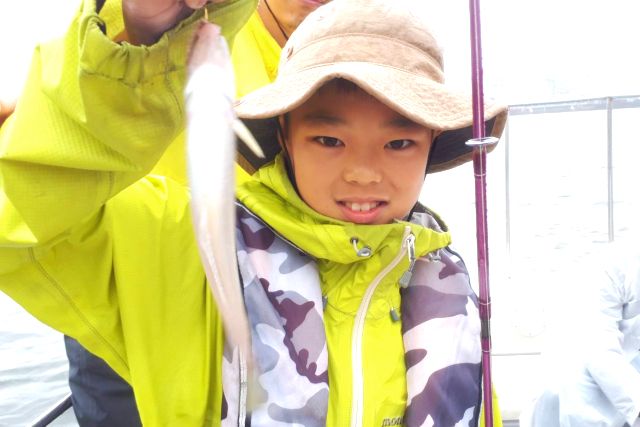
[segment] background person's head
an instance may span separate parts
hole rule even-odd
[[[262,21],[269,32],[280,45],[283,47],[287,40],[293,32],[308,15],[320,6],[332,0],[260,0],[258,7],[258,11]]]

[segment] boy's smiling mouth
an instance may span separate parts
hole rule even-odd
[[[342,202],[347,208],[353,211],[358,212],[367,212],[379,206],[382,202],[375,201],[373,202],[365,202],[361,203],[353,202]]]
[[[373,223],[381,212],[382,208],[388,204],[388,202],[380,200],[374,200],[370,201],[361,201],[357,202],[353,201],[337,201],[346,219],[351,222],[358,223]]]

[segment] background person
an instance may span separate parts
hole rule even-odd
[[[594,262],[587,263],[602,269],[594,272],[592,266],[585,285],[581,287],[589,302],[575,323],[585,331],[575,348],[566,348],[562,351],[571,355],[569,359],[555,362],[567,364],[566,368],[559,370],[557,381],[541,394],[530,410],[526,411],[521,418],[522,427],[608,427],[639,426],[640,404],[640,255],[635,247],[637,240],[631,245],[612,245]]]

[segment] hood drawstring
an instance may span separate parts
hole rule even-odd
[[[416,262],[415,245],[415,235],[410,233],[406,238],[404,245],[406,245],[407,251],[407,255],[409,262],[409,267],[403,274],[399,280],[399,283],[402,288],[406,288],[410,282]],[[366,245],[361,248],[358,248],[359,239],[356,237],[352,237],[350,241],[358,257],[367,257],[371,256],[372,252],[371,248]],[[440,259],[438,251],[427,255],[430,261],[436,261]]]
[[[358,257],[362,257],[363,258],[371,256],[372,252],[371,247],[367,246],[366,245],[359,249],[357,245],[359,241],[360,240],[356,237],[352,237],[350,240],[356,253]]]

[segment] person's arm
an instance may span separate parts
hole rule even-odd
[[[149,245],[159,248],[171,244],[182,245],[174,238],[190,239],[189,233],[177,232],[171,243],[166,240],[171,233],[158,233],[148,237],[146,230],[156,231],[155,222],[164,220],[182,227],[185,220],[186,191],[162,184],[161,179],[149,179],[130,186],[147,172],[184,124],[182,96],[187,58],[192,32],[199,24],[200,14],[195,14],[164,33],[153,46],[134,46],[129,43],[116,43],[106,35],[121,31],[122,26],[103,19],[95,9],[95,1],[86,0],[64,38],[41,45],[35,51],[29,75],[15,111],[0,129],[0,289],[45,323],[69,335],[82,338],[83,345],[105,358],[120,375],[127,376],[127,358],[120,324],[123,306],[116,296],[118,279],[114,274],[114,225],[134,223],[128,232],[142,234]],[[222,27],[222,33],[228,37],[236,32],[255,7],[255,0],[229,0],[210,9],[209,16]],[[121,4],[117,1],[104,4],[103,16],[122,16],[116,13],[104,13]],[[130,253],[137,254],[140,248],[131,248]],[[144,266],[153,270],[155,265],[148,263]],[[117,222],[114,215],[126,220]],[[111,24],[120,29],[108,29]]]
[[[150,48],[114,43],[104,35],[102,28],[105,24],[92,8],[94,3],[87,0],[64,38],[40,46],[36,49],[25,88],[13,117],[0,130],[0,172],[2,176],[2,197],[7,202],[0,204],[0,248],[30,246],[49,241],[63,234],[68,228],[99,208],[105,201],[148,171],[182,125],[181,83],[186,56],[181,52],[188,46],[189,36],[187,31],[173,31]],[[183,48],[169,49],[171,44],[182,44]]]
[[[623,350],[623,333],[620,329],[620,323],[623,319],[623,314],[626,307],[640,296],[640,282],[638,276],[639,265],[628,263],[622,268],[615,266],[620,260],[615,260],[613,266],[607,269],[605,274],[601,276],[602,283],[599,294],[599,301],[600,311],[594,319],[592,335],[593,345],[589,347],[592,353],[588,357],[587,370],[603,392],[620,413],[624,415],[628,425],[634,425],[640,412],[640,374],[630,363]]]
[[[191,16],[163,34],[153,46],[135,46],[128,43],[115,43],[104,34],[106,24],[94,10],[95,2],[87,0],[64,38],[37,47],[25,88],[13,117],[0,130],[0,248],[22,248],[42,244],[63,236],[70,227],[97,210],[107,200],[150,170],[167,146],[184,126],[183,91],[188,50],[193,32],[198,25],[199,16]],[[255,0],[228,0],[222,4],[216,5],[210,16],[221,25],[223,36],[230,37],[237,31],[255,6]],[[4,260],[0,265],[0,275],[6,266]]]

